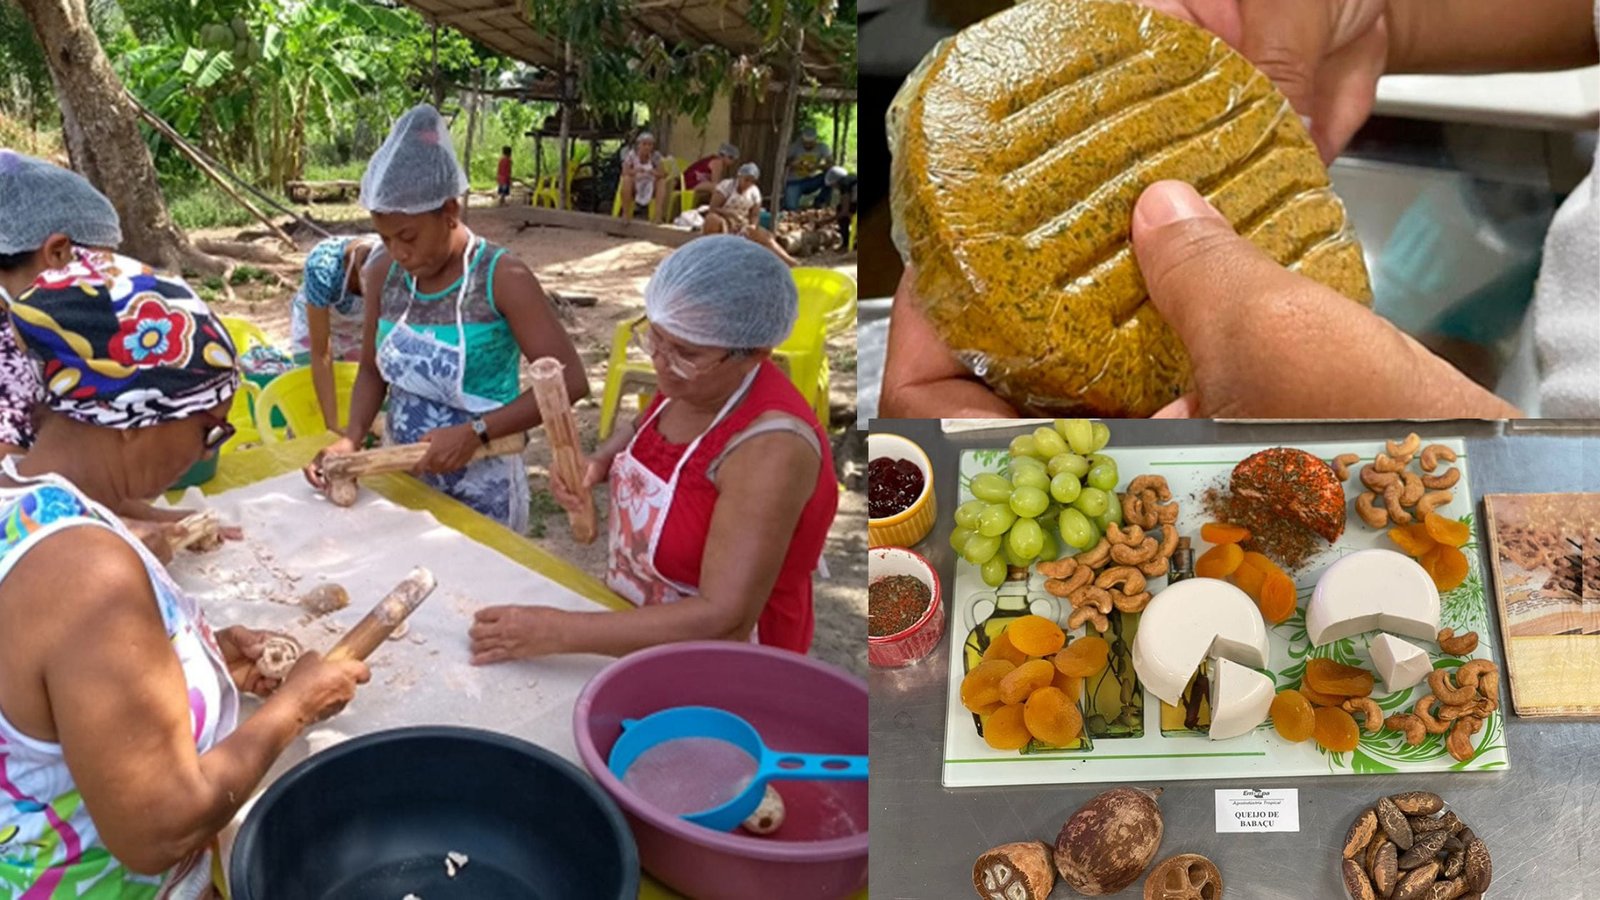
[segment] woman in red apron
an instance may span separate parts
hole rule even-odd
[[[752,641],[805,653],[813,633],[812,580],[836,511],[837,495],[828,440],[807,402],[770,358],[772,348],[786,339],[796,319],[797,295],[790,271],[766,251],[736,236],[710,236],[681,247],[662,264],[645,290],[649,323],[641,341],[656,366],[659,394],[633,427],[624,426],[597,450],[588,468],[588,486],[609,480],[611,495],[607,584],[640,608],[626,613],[573,612],[538,606],[498,606],[481,611],[471,632],[476,665],[570,651],[622,655],[644,647],[682,640],[717,638]],[[558,499],[569,505],[577,500],[558,489]]]

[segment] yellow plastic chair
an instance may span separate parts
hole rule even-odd
[[[561,208],[572,209],[571,189],[582,167],[588,163],[571,158],[568,167],[568,183],[569,193],[567,206],[562,207],[560,203],[560,185],[555,172],[540,176],[536,186],[532,192],[530,200],[532,206],[556,209]]]
[[[612,217],[617,218],[622,218],[622,182],[620,176],[619,178],[613,204]],[[674,158],[668,157],[663,160],[669,184],[675,176],[679,181],[681,187],[682,183],[682,174],[674,175]],[[651,221],[655,220],[659,209],[658,205],[665,201],[666,197],[655,195],[648,207]]]
[[[310,367],[301,367],[281,374],[261,390],[255,401],[254,419],[263,443],[271,444],[296,436],[320,434],[326,431]],[[334,362],[334,373],[339,423],[347,422],[351,395],[359,367],[357,362]],[[275,411],[287,422],[287,429],[276,429],[262,423],[270,423]]]
[[[646,405],[656,386],[656,376],[652,362],[629,359],[628,349],[632,335],[638,330],[648,326],[647,320],[643,315],[620,323],[615,329],[608,364],[599,425],[599,436],[602,441],[611,434],[622,398],[631,392],[637,393],[641,410]]]
[[[801,293],[796,324],[788,338],[773,351],[773,360],[789,377],[814,410],[820,410],[819,419],[826,419],[828,404],[826,384],[828,378],[824,345],[826,335],[824,299],[819,293]]]
[[[235,434],[218,451],[225,454],[252,447],[262,443],[262,437],[255,425],[254,412],[254,404],[262,390],[260,386],[246,379],[241,379],[240,388],[235,394],[226,420],[235,428]]]
[[[856,250],[857,226],[857,216],[853,212],[851,220],[851,224],[850,239],[848,243],[847,250],[852,251]]]
[[[803,303],[809,294],[813,300],[821,304],[827,334],[831,335],[855,328],[858,290],[856,282],[844,273],[829,269],[810,267],[797,267],[791,271]]]
[[[227,316],[219,317],[234,344],[237,355],[241,356],[253,345],[258,345],[264,348],[270,348],[272,343],[261,329],[249,321],[237,317]]]

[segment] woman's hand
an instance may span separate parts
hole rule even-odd
[[[564,626],[573,614],[563,610],[539,606],[510,605],[487,608],[479,611],[469,632],[473,665],[483,665],[518,659],[524,659],[564,652]]]
[[[419,474],[440,474],[457,471],[466,467],[483,444],[469,424],[462,424],[432,430],[422,435],[418,441],[429,445],[427,455],[419,462],[414,471]]]
[[[137,519],[124,519],[124,524],[133,535],[140,540],[163,565],[170,565],[175,555],[175,551],[168,537],[168,524]]]
[[[327,458],[334,456],[351,454],[359,449],[356,443],[348,437],[341,437],[318,453],[314,458],[302,471],[309,484],[319,491],[327,491],[327,484],[322,472],[322,465]]]
[[[573,491],[559,478],[552,476],[550,480],[551,493],[560,505],[569,512],[575,512],[582,508],[589,494],[595,487],[608,479],[610,467],[615,457],[615,452],[584,459],[584,474],[580,492]]]
[[[355,695],[356,686],[370,681],[370,671],[364,663],[351,660],[330,663],[317,652],[304,652],[285,678],[277,693],[292,697],[300,712],[300,719],[304,726],[324,720],[338,714]]]
[[[262,675],[256,666],[266,642],[276,633],[247,628],[242,626],[233,626],[216,632],[215,637],[235,686],[241,691],[263,697],[269,696],[281,685],[281,680]]]

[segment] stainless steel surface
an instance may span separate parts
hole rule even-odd
[[[1502,773],[1334,777],[1166,782],[1159,801],[1167,824],[1159,858],[1182,852],[1204,853],[1221,867],[1229,898],[1243,900],[1334,900],[1345,896],[1336,869],[1340,843],[1352,816],[1378,796],[1407,789],[1433,790],[1441,794],[1490,846],[1495,878],[1487,897],[1533,900],[1600,899],[1600,721],[1527,719],[1506,716],[1510,767]],[[1052,842],[1069,813],[1108,785],[1045,786],[949,790],[940,786],[948,648],[907,669],[870,672],[873,829],[871,877],[876,896],[898,900],[972,897],[971,864],[980,852],[1000,843],[1034,838]],[[1466,436],[1477,510],[1483,493],[1600,490],[1600,437],[1513,433],[1495,423],[1238,425],[1199,421],[1113,421],[1114,446],[1224,443],[1290,444],[1299,441],[1394,437],[1413,429],[1425,436]],[[1301,831],[1289,834],[1215,834],[1214,789],[1243,787],[1299,788]],[[874,430],[906,435],[926,449],[936,472],[936,492],[956,497],[957,456],[964,448],[1004,446],[1020,429],[948,436],[941,434],[937,421],[878,420]],[[954,554],[948,546],[951,516],[944,512],[931,535],[915,549],[927,556],[947,582],[953,576]],[[1115,897],[1142,898],[1142,881]],[[1059,886],[1054,897],[1077,896]]]

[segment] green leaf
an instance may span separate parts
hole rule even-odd
[[[1351,753],[1350,768],[1352,772],[1359,774],[1379,774],[1392,773],[1398,771],[1396,767],[1380,761],[1368,755],[1359,748]]]
[[[194,89],[204,91],[214,86],[220,81],[236,69],[230,55],[222,53],[214,53],[206,61],[201,69],[195,75],[192,85]]]

